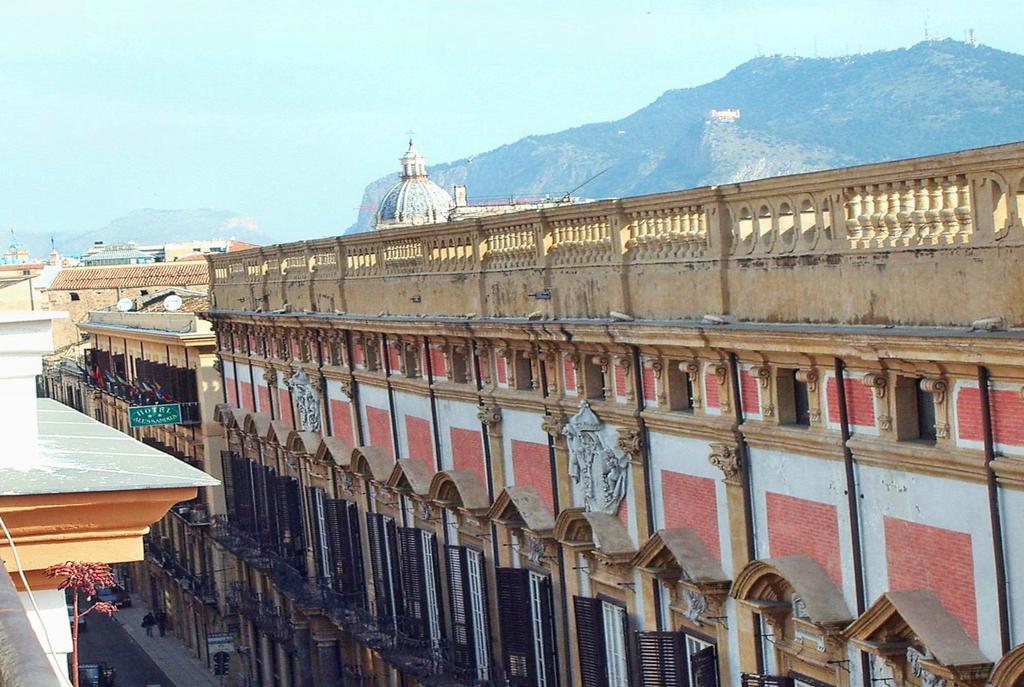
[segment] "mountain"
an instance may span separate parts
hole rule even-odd
[[[620,197],[938,153],[1024,139],[1024,56],[951,40],[922,42],[910,48],[837,58],[760,57],[746,62],[719,79],[697,87],[668,91],[649,105],[618,121],[588,124],[552,134],[530,136],[476,156],[428,168],[432,178],[443,187],[466,183],[470,200],[515,195],[560,195],[607,169],[579,191],[588,198]],[[397,173],[371,182],[365,190],[360,216],[349,232],[372,228],[374,206],[397,179]],[[741,117],[734,122],[709,120],[710,109],[741,109]]]
[[[107,244],[134,241],[141,245],[170,243],[176,241],[235,238],[242,241],[266,245],[273,240],[260,229],[254,219],[228,210],[210,209],[179,209],[171,210],[142,208],[113,220],[103,227],[93,230],[73,232],[57,232],[53,237],[55,246],[64,255],[79,255],[96,241],[102,241]],[[33,256],[46,256],[50,250],[50,235],[19,233],[17,239],[26,244]]]

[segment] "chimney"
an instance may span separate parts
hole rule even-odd
[[[454,187],[454,198],[456,207],[463,207],[467,206],[467,193],[466,186],[462,184],[456,184]]]

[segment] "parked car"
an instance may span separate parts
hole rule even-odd
[[[83,632],[87,630],[86,616],[79,616],[78,621],[78,626],[79,632]],[[73,627],[74,619],[74,610],[72,605],[67,605],[67,608],[69,624]]]
[[[114,586],[112,587],[100,588],[94,596],[100,601],[112,604],[119,608],[131,607],[132,603],[130,594],[120,586]]]
[[[116,675],[116,670],[112,667],[105,663],[90,663],[79,665],[79,681],[80,687],[113,687]]]

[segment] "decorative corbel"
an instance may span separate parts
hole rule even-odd
[[[728,377],[729,369],[726,365],[717,364],[711,366],[711,370],[719,386],[719,405],[722,413],[727,413],[731,412],[730,397],[728,386]]]
[[[946,404],[949,385],[947,380],[943,377],[926,377],[921,380],[921,387],[924,391],[932,394],[936,410],[936,417],[935,430],[937,439],[948,439],[950,435],[950,426],[947,421],[948,415]]]
[[[486,403],[479,407],[477,413],[478,420],[487,427],[489,431],[493,430],[495,426],[501,423],[502,419],[502,410],[497,404],[491,403]]]
[[[269,367],[264,370],[263,375],[263,379],[268,387],[272,387],[276,386],[278,379],[277,369]]]
[[[492,347],[489,344],[481,343],[476,346],[476,354],[479,361],[480,379],[482,386],[488,386],[492,383],[490,363]]]
[[[614,380],[610,372],[610,360],[608,356],[604,355],[594,355],[591,359],[593,364],[598,365],[601,371],[604,381],[603,394],[606,399],[610,399],[614,398]]]
[[[948,383],[943,377],[925,377],[921,379],[921,390],[932,394],[936,405],[941,405],[945,403],[948,387]]]
[[[351,378],[347,377],[342,377],[344,378],[339,379],[339,387],[343,395],[351,401],[352,400],[353,386],[353,382]]]
[[[712,443],[709,458],[709,463],[722,471],[724,475],[724,479],[727,481],[733,478],[738,474],[740,466],[739,457],[737,452],[733,446],[721,443]]]
[[[795,376],[796,380],[807,385],[808,391],[813,393],[817,391],[817,387],[819,380],[819,372],[814,368],[810,368],[808,369],[800,369],[796,371]]]
[[[866,386],[873,389],[875,396],[879,399],[884,398],[887,386],[887,380],[884,374],[875,372],[868,372],[863,375],[861,381]]]
[[[771,374],[771,367],[767,364],[762,364],[752,367],[752,371],[759,384],[760,388],[766,390],[770,388]]]
[[[617,447],[629,456],[631,462],[638,465],[641,461],[641,455],[643,447],[643,441],[642,434],[637,430],[633,428],[618,428],[618,436]]]
[[[653,358],[649,359],[645,358],[642,363],[644,367],[652,370],[655,381],[655,396],[658,406],[663,407],[667,406],[667,396],[663,378],[664,366],[662,362],[659,358]]]
[[[818,424],[821,420],[821,403],[817,396],[818,392],[820,377],[818,370],[814,367],[805,369],[798,369],[795,373],[795,379],[800,382],[806,384],[809,395],[809,419],[812,424]]]
[[[583,379],[584,375],[581,369],[581,356],[577,353],[567,353],[564,358],[569,361],[573,368],[574,384],[574,388],[577,396],[581,397],[585,394]]]
[[[562,432],[568,422],[568,418],[560,412],[546,414],[543,418],[541,428],[543,431],[557,439],[562,437]]]
[[[678,369],[688,376],[693,400],[693,407],[697,408],[701,407],[703,402],[702,397],[701,366],[698,360],[684,361],[678,364]]]

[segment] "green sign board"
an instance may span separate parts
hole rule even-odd
[[[141,427],[174,424],[180,424],[182,420],[180,403],[128,407],[130,427]]]

